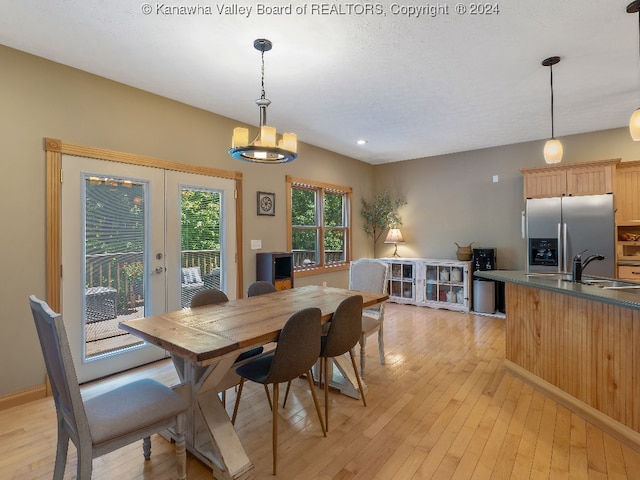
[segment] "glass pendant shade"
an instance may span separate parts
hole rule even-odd
[[[555,138],[550,138],[546,143],[544,149],[544,159],[547,164],[553,164],[560,163],[562,159],[563,153],[563,148],[562,144],[559,140]]]
[[[630,119],[629,125],[630,135],[634,141],[640,141],[640,108],[634,111]]]

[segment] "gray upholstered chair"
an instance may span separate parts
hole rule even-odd
[[[149,459],[151,451],[150,435],[171,427],[175,429],[177,465],[177,479],[186,479],[186,459],[184,431],[186,418],[185,413],[190,403],[174,390],[151,379],[142,379],[107,392],[83,402],[81,395],[64,325],[61,315],[56,313],[43,301],[31,295],[30,305],[42,349],[56,407],[58,428],[57,449],[53,479],[59,480],[63,478],[69,442],[73,441],[77,450],[77,480],[90,480],[92,473],[92,459],[98,457],[143,438],[143,451],[145,459]]]
[[[321,348],[320,357],[322,361],[321,365],[320,382],[322,384],[322,374],[324,370],[325,419],[325,428],[328,432],[329,406],[329,388],[330,378],[328,378],[329,366],[329,359],[348,353],[355,373],[362,401],[366,408],[366,401],[364,391],[355,360],[353,349],[360,339],[362,327],[362,316],[363,296],[355,295],[344,299],[338,306],[330,321],[327,333],[321,337]]]
[[[326,433],[318,400],[313,384],[311,368],[318,359],[320,351],[321,323],[321,311],[317,308],[307,308],[293,314],[288,320],[282,329],[275,349],[272,354],[263,356],[238,367],[235,371],[241,378],[231,422],[235,423],[244,383],[246,379],[265,385],[273,384],[273,403],[269,401],[272,412],[272,428],[273,472],[275,476],[277,468],[277,432],[279,383],[287,382],[302,375],[306,374],[320,424],[325,437]]]
[[[209,289],[202,290],[194,294],[190,301],[190,307],[194,308],[202,306],[223,303],[228,302],[229,300],[226,294],[220,290],[216,288],[211,288]]]
[[[276,292],[277,290],[273,283],[266,281],[256,281],[248,286],[247,296],[250,297],[270,293]]]
[[[349,276],[349,289],[353,290],[366,292],[387,293],[388,285],[388,264],[381,260],[368,258],[364,258],[351,262]],[[384,342],[383,333],[384,311],[384,302],[374,307],[365,309],[362,315],[362,330],[360,340],[360,375],[365,378],[365,362],[366,340],[369,335],[378,332],[378,346],[380,361],[383,366],[385,363]]]

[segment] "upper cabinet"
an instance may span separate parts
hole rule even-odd
[[[640,161],[631,161],[629,162],[623,162],[619,164],[616,170],[616,219],[618,223],[634,222],[640,222]]]
[[[549,166],[521,169],[524,179],[524,198],[537,198],[599,194],[604,193],[613,193],[616,179],[616,165],[620,164],[620,159],[571,164],[562,166]]]

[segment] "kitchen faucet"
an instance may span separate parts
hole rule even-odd
[[[583,261],[581,255],[588,251],[586,249],[573,257],[573,263],[572,282],[580,282],[582,279],[582,273],[589,263],[590,263],[594,260],[603,260],[605,259],[604,255],[599,254],[595,254],[588,257]]]

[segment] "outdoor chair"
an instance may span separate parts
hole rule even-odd
[[[179,480],[186,480],[185,421],[189,402],[174,390],[152,379],[142,379],[83,401],[80,391],[62,316],[52,311],[46,303],[32,295],[29,301],[41,346],[56,408],[58,430],[56,455],[53,479],[59,480],[63,478],[70,439],[75,444],[77,452],[77,480],[90,480],[92,473],[92,460],[143,438],[143,452],[145,459],[150,459],[151,447],[150,435],[174,427],[177,474]],[[181,389],[187,396],[189,389]]]

